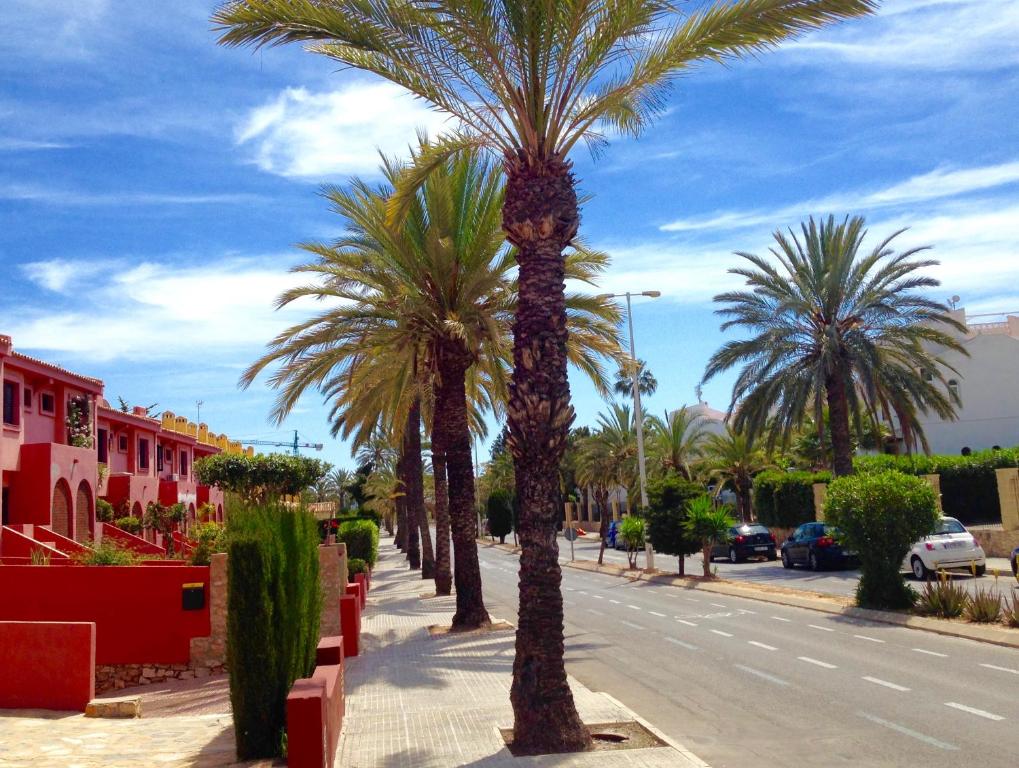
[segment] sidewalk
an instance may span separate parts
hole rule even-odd
[[[497,730],[513,725],[509,696],[514,646],[513,631],[431,636],[427,629],[431,625],[449,626],[454,608],[454,598],[426,598],[431,584],[405,568],[401,554],[389,545],[383,545],[362,627],[362,654],[346,663],[346,711],[337,764],[346,768],[428,768],[522,766],[555,766],[565,768],[706,768],[705,764],[646,723],[642,723],[671,746],[513,759]],[[606,694],[595,693],[571,678],[571,684],[582,719],[589,724],[640,719]]]

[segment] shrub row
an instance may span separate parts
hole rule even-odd
[[[813,485],[817,483],[829,483],[832,477],[830,472],[808,472],[804,471],[786,472],[779,470],[768,470],[757,475],[754,480],[753,501],[756,517],[761,524],[774,527],[793,528],[803,523],[815,520]]]
[[[238,758],[247,759],[281,756],[286,719],[285,701],[295,679],[309,676],[314,669],[322,597],[319,581],[318,536],[314,517],[307,511],[270,506],[232,510],[228,527],[228,658],[231,699]]]

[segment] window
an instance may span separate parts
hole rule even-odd
[[[3,390],[2,419],[4,424],[16,426],[20,423],[19,396],[18,385],[15,381],[3,381]]]
[[[33,404],[33,393],[32,389],[28,387],[24,387],[23,392],[23,407],[26,409],[31,409]]]
[[[43,414],[52,415],[55,413],[55,398],[53,393],[47,393],[43,392],[40,397],[40,410]]]
[[[149,441],[144,438],[140,438],[138,442],[138,467],[143,470],[148,470],[150,461],[149,460]]]
[[[108,430],[100,428],[98,432],[97,450],[98,454],[97,458],[99,462],[104,464],[108,463],[108,455],[109,445]]]
[[[118,436],[118,451],[122,453],[126,453],[128,449],[128,438],[126,434],[122,434]]]
[[[188,456],[187,452],[182,450],[180,453],[180,473],[182,477],[186,477],[188,473]]]
[[[162,446],[157,445],[156,452],[157,472],[162,472],[164,468],[164,451]]]

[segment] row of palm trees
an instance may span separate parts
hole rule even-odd
[[[305,43],[312,52],[395,83],[453,118],[448,135],[423,150],[385,198],[383,217],[389,227],[418,203],[420,184],[457,152],[484,148],[500,158],[506,179],[499,219],[519,269],[512,315],[512,366],[505,405],[520,514],[520,599],[511,701],[514,709],[514,746],[518,753],[561,752],[587,748],[592,740],[577,713],[565,674],[561,582],[556,533],[561,508],[558,471],[574,416],[567,377],[568,354],[567,255],[580,229],[580,206],[570,153],[580,144],[605,146],[604,130],[637,136],[665,109],[668,86],[700,62],[725,62],[757,54],[808,30],[873,12],[875,0],[718,0],[688,9],[662,0],[478,0],[228,0],[213,15],[223,43],[227,45]],[[373,404],[361,407],[344,400],[355,380],[348,363],[324,361],[295,383],[322,388],[337,404],[333,414],[337,428],[357,434],[384,419],[390,431],[409,431],[414,401],[432,424],[432,441],[445,456],[454,540],[474,490],[465,470],[469,463],[466,371],[496,339],[445,309],[441,314],[395,325],[431,328],[434,344],[417,337],[393,343],[382,360],[363,359],[363,386],[378,384]],[[373,332],[369,318],[339,315],[356,330],[332,329],[360,349],[355,358],[372,358],[380,347],[359,341]],[[334,298],[357,306],[361,299],[339,266]],[[383,370],[407,383],[399,397],[384,397]],[[403,318],[401,297],[393,296],[388,311]],[[447,279],[434,288],[440,293],[459,281]],[[472,348],[468,341],[475,329],[482,343]],[[281,362],[298,359],[281,352]]]

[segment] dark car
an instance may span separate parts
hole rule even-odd
[[[1019,577],[1019,547],[1016,547],[1012,552],[1010,556],[1010,560],[1011,566],[1014,576]]]
[[[856,554],[844,548],[839,541],[839,533],[837,529],[822,522],[801,524],[781,546],[781,554],[783,566],[790,569],[795,565],[804,565],[814,571],[829,568],[841,568],[855,564]]]
[[[711,558],[726,557],[733,563],[737,563],[754,556],[764,556],[771,560],[777,559],[776,550],[776,539],[766,526],[755,523],[739,524],[729,528],[726,539],[712,546]]]

